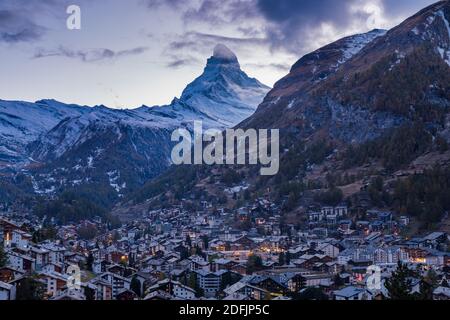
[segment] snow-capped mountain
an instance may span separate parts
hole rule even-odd
[[[180,127],[191,128],[194,120],[203,120],[204,127],[222,129],[236,125],[254,112],[270,88],[247,76],[241,69],[236,55],[223,45],[218,45],[209,59],[202,75],[186,87],[180,98],[175,98],[170,105],[150,107],[144,106],[136,109],[124,110],[111,109],[104,106],[97,106],[93,108],[67,105],[53,101],[47,101],[34,103],[10,102],[0,102],[0,107],[7,106],[7,111],[0,113],[1,132],[5,137],[2,141],[8,141],[7,134],[19,141],[13,146],[7,144],[7,150],[18,153],[22,160],[28,159],[33,164],[31,172],[35,191],[41,193],[84,184],[108,185],[120,194],[134,189],[149,179],[158,175],[170,166],[170,154],[173,144],[171,137],[172,131]],[[7,158],[7,153],[0,152]]]
[[[224,128],[234,126],[254,113],[256,107],[263,99],[270,89],[253,78],[249,78],[241,69],[236,55],[223,45],[216,45],[213,56],[208,60],[207,65],[202,75],[189,85],[185,89],[180,99],[184,103],[193,107],[200,112],[219,124]]]
[[[191,127],[194,120],[203,120],[205,127],[221,129],[234,126],[254,113],[258,105],[270,89],[255,79],[248,77],[241,69],[236,55],[223,45],[216,45],[213,56],[209,58],[203,74],[186,87],[179,99],[175,98],[170,105],[150,107],[143,106],[139,108],[130,110],[113,110],[100,105],[76,117],[72,117],[63,121],[31,145],[33,159],[44,161],[61,157],[65,152],[78,146],[93,138],[98,130],[113,128],[120,136],[118,128],[123,126],[154,130],[173,130],[180,127]]]
[[[64,119],[76,117],[89,112],[88,108],[75,105],[66,105],[53,100],[43,100],[32,103],[17,101],[6,101],[0,100],[0,167],[7,164],[16,163],[27,159],[26,145],[35,140],[42,134],[46,133]]]

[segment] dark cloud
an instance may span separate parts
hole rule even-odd
[[[72,50],[61,46],[57,50],[49,51],[41,49],[37,50],[33,57],[35,59],[51,57],[63,57],[75,59],[78,59],[84,62],[94,62],[119,58],[141,54],[147,51],[149,49],[146,47],[138,47],[130,49],[124,50],[116,51],[109,49],[103,48],[87,50]]]
[[[331,26],[333,30],[340,31],[344,30],[349,27],[354,20],[355,16],[350,9],[356,3],[361,0],[279,0],[275,1],[271,0],[257,0],[257,5],[261,13],[270,24],[266,30],[266,36],[273,49],[284,49],[294,53],[304,51],[313,42],[318,35],[321,24],[326,23]]]
[[[170,7],[171,8],[178,9],[183,6],[187,6],[192,1],[186,0],[140,0],[147,8],[152,9],[158,9],[164,6]]]
[[[206,33],[188,34],[180,40],[174,41],[171,45],[172,49],[181,50],[188,48],[204,52],[195,41],[206,41],[208,48],[213,41],[245,45],[265,45],[265,49],[286,51],[297,55],[313,49],[317,44],[330,42],[338,35],[347,35],[350,29],[354,30],[361,26],[360,32],[364,32],[373,27],[383,27],[369,25],[369,17],[373,14],[362,9],[365,4],[381,5],[384,9],[383,17],[392,19],[409,15],[434,1],[432,0],[338,0],[221,0],[143,0],[149,8],[159,8],[163,6],[176,10],[180,13],[185,24],[191,30],[219,30],[223,27],[233,29],[247,39],[231,38],[208,35]],[[325,24],[330,28],[324,31],[320,27]]]
[[[432,4],[436,0],[420,0],[414,1],[404,0],[283,0],[254,0],[260,12],[269,24],[266,30],[266,36],[271,45],[272,49],[284,49],[294,53],[304,51],[311,43],[315,43],[323,36],[324,40],[331,41],[326,34],[320,33],[320,26],[325,23],[332,28],[334,34],[346,34],[351,26],[361,26],[360,32],[366,32],[371,27],[383,27],[376,25],[369,25],[369,18],[373,13],[363,10],[364,6],[370,4],[379,6],[383,17],[388,20],[400,18],[405,18],[426,6]]]
[[[48,22],[48,18],[65,17],[67,5],[71,3],[71,0],[0,0],[0,42],[15,43],[36,41],[41,39],[45,35],[48,30],[43,23]],[[85,0],[77,0],[80,2]]]
[[[261,12],[268,20],[282,23],[287,21],[292,22],[296,21],[299,25],[306,24],[325,22],[333,23],[335,25],[345,25],[349,23],[350,13],[349,7],[357,0],[349,0],[345,1],[339,0],[265,0],[258,0],[257,5]]]
[[[25,15],[20,12],[13,11],[9,10],[0,10],[0,42],[12,43],[27,42],[34,41],[40,39],[45,32],[45,28],[36,24],[32,21]]]
[[[243,21],[254,18],[259,16],[259,12],[254,0],[228,0],[224,1],[210,0],[203,0],[199,7],[192,8],[192,7],[185,11],[183,17],[186,23],[193,22],[197,22],[208,23],[213,25],[218,24],[228,24]]]

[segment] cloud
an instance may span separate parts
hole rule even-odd
[[[415,1],[407,0],[382,0],[382,4],[385,10],[385,14],[390,17],[403,16],[408,15],[408,16],[413,14],[417,11],[438,1],[436,0],[413,0]]]
[[[35,41],[41,38],[45,31],[45,28],[36,24],[25,15],[20,12],[9,10],[0,10],[0,42],[12,43],[27,42]]]
[[[257,0],[257,5],[261,13],[267,21],[266,36],[271,45],[272,49],[284,49],[292,53],[309,51],[319,46],[334,40],[338,37],[342,36],[356,23],[359,25],[369,17],[369,13],[362,11],[363,4],[369,0],[280,0],[275,1],[269,0]],[[362,10],[354,10],[359,5]]]
[[[200,42],[202,46],[205,45],[210,49],[212,43],[213,44],[222,43],[228,45],[263,45],[267,43],[267,39],[263,38],[251,37],[232,37],[213,34],[191,31],[182,35],[181,39],[179,41],[175,41],[171,43],[171,48],[182,48],[198,46]]]
[[[228,24],[246,21],[246,20],[256,18],[260,16],[254,0],[229,0],[225,1],[209,0],[202,0],[199,7],[192,7],[186,10],[183,17],[186,23],[195,22],[208,23],[212,25],[221,24]]]
[[[140,0],[140,2],[150,9],[159,9],[164,6],[172,8],[177,9],[184,5],[184,6],[189,4],[191,2],[188,0]]]
[[[70,0],[0,0],[0,42],[4,42],[12,44],[30,42],[41,40],[48,31],[48,27],[44,24],[57,17],[65,17],[67,7],[72,1]],[[83,2],[87,0],[78,0],[78,2]]]
[[[149,49],[146,47],[137,47],[135,48],[117,51],[111,50],[112,49],[101,48],[86,50],[73,50],[60,46],[57,50],[50,51],[42,49],[38,49],[32,57],[36,59],[52,57],[64,57],[74,59],[78,59],[84,62],[96,62],[104,60],[108,60],[126,57],[141,54],[147,51]]]
[[[167,45],[167,47],[164,51],[165,56],[173,57],[167,67],[178,67],[190,65],[195,65],[203,63],[199,58],[193,58],[193,55],[204,58],[205,57],[212,54],[212,50],[216,45],[220,43],[225,45],[236,51],[255,51],[258,47],[262,48],[266,48],[268,43],[266,38],[248,37],[234,37],[198,32],[194,31],[190,31],[179,36]]]
[[[268,42],[267,38],[249,37],[233,37],[199,32],[193,31],[185,33],[169,43],[166,52],[170,53],[176,51],[196,52],[204,56],[210,53],[212,49],[216,44],[221,43],[231,47],[233,49],[238,47],[242,49],[246,47],[250,47],[254,49],[258,46],[266,46]]]
[[[181,58],[174,56],[172,58],[171,56],[171,61],[169,61],[166,65],[167,68],[176,69],[188,66],[196,65],[201,63],[198,59],[191,57]]]
[[[271,69],[282,72],[288,72],[291,68],[291,64],[285,63],[248,63],[243,66],[246,67],[260,69]]]

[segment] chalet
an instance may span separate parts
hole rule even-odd
[[[221,270],[232,270],[232,269],[237,263],[233,261],[226,259],[222,259],[216,259],[211,263],[210,270],[213,272]]]
[[[17,229],[16,229],[12,231],[12,236],[10,246],[19,248],[24,249],[28,248],[30,242],[32,237],[31,235],[21,230]]]
[[[86,300],[86,297],[83,292],[82,292],[78,290],[64,290],[57,295],[53,297],[52,296],[49,300],[69,301],[81,301]]]
[[[234,251],[245,250],[250,250],[254,248],[255,246],[255,242],[251,239],[246,236],[243,236],[231,242],[230,246],[230,250]]]
[[[299,273],[288,273],[283,275],[284,279],[283,282],[288,289],[292,292],[298,292],[303,288],[306,286],[306,278]]]
[[[221,287],[222,281],[224,275],[230,271],[225,270],[221,270],[214,272],[210,272],[203,270],[195,270],[197,282],[198,287],[203,290],[206,297],[213,297],[220,291]]]
[[[8,283],[12,281],[20,276],[24,275],[25,272],[14,268],[10,266],[7,266],[0,268],[0,281]]]
[[[96,294],[95,299],[98,300],[112,300],[113,296],[112,295],[112,285],[108,281],[104,280],[101,278],[95,278],[89,282],[91,284],[96,287],[96,291],[95,289]]]
[[[11,221],[5,220],[7,219],[0,218],[0,227],[3,233],[1,238],[4,240],[4,245],[5,247],[9,247],[11,246],[12,238],[12,233],[15,231],[20,230],[24,231],[19,225]]]
[[[35,270],[36,270],[36,260],[34,259],[30,256],[16,252],[12,251],[9,251],[8,254],[9,264],[14,268],[21,271],[27,272],[31,272]]]
[[[352,286],[348,286],[340,290],[337,290],[333,292],[334,298],[336,300],[372,300],[372,296],[370,292],[369,291],[365,289]]]
[[[188,270],[186,269],[173,269],[172,271],[171,269],[170,275],[171,279],[172,279],[179,282],[186,283],[188,279]]]
[[[335,258],[339,255],[340,249],[337,245],[334,245],[330,243],[322,243],[317,246],[317,250],[321,252],[327,256],[332,257],[330,258]]]
[[[159,292],[163,292],[177,298],[187,300],[191,300],[195,299],[196,294],[195,290],[176,281],[169,279],[164,280],[160,281],[148,289],[148,294],[156,291]],[[146,299],[147,299],[148,295],[147,294]]]
[[[195,255],[197,256],[193,256],[189,257],[190,262],[190,266],[189,266],[191,271],[195,271],[200,270],[208,271],[210,268],[209,263],[202,257]]]
[[[306,279],[305,286],[308,287],[327,286],[331,284],[331,281],[332,275],[328,274],[329,273],[325,274],[313,273],[311,274],[305,274],[302,276]]]
[[[308,214],[308,218],[310,223],[318,223],[322,221],[323,219],[323,214],[320,212],[311,212],[309,213]]]
[[[292,263],[296,265],[297,267],[307,269],[312,269],[315,265],[317,263],[326,263],[330,262],[334,259],[326,255],[314,254],[316,255],[304,255],[302,256],[298,259],[292,261]]]
[[[100,278],[106,281],[111,285],[112,289],[112,297],[115,299],[118,293],[123,289],[130,289],[130,287],[131,279],[120,276],[120,275],[109,272],[107,272],[101,275],[100,274]]]
[[[64,263],[64,254],[66,250],[64,247],[61,247],[56,245],[52,243],[46,243],[42,245],[42,248],[48,251],[49,253],[49,257],[48,262],[51,263],[57,264]]]
[[[153,291],[147,294],[143,300],[148,301],[161,301],[172,300],[174,297],[168,293],[164,291],[156,290],[157,291]]]
[[[95,274],[100,274],[106,272],[108,267],[112,264],[108,261],[103,259],[104,260],[96,260],[93,262],[92,269]]]
[[[54,272],[52,273],[39,273],[38,276],[46,285],[46,295],[49,297],[55,297],[58,295],[66,288],[68,280],[68,277],[69,276]]]
[[[433,248],[437,248],[437,246],[441,244],[446,242],[448,238],[447,234],[443,232],[433,232],[422,239],[425,241],[427,247]]]
[[[134,300],[138,298],[136,294],[136,293],[129,289],[123,288],[125,289],[120,290],[116,296],[116,300],[123,301],[130,301]]]
[[[46,265],[49,263],[49,251],[40,247],[32,246],[30,249],[30,256],[35,259],[36,263],[36,270],[39,271]]]
[[[273,296],[277,296],[286,294],[289,290],[287,286],[285,284],[281,283],[279,277],[267,276],[253,276],[248,283],[259,288],[261,288],[268,292]]]
[[[339,226],[339,230],[343,232],[346,232],[350,230],[352,225],[352,221],[348,220],[342,220],[341,222],[340,220]]]
[[[231,296],[236,295],[248,297],[248,298],[256,300],[263,300],[270,296],[270,293],[266,290],[253,285],[252,285],[244,280],[242,280],[238,282],[225,289],[224,292],[227,296]]]

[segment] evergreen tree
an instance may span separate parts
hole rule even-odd
[[[285,255],[282,251],[279,255],[278,264],[281,266],[285,265]]]
[[[92,254],[93,253],[89,253],[89,254],[86,261],[86,268],[87,270],[92,272],[93,270],[93,266],[94,258]]]
[[[35,279],[31,277],[21,279],[17,284],[16,291],[16,300],[26,301],[41,300],[43,299],[44,291],[44,285]]]
[[[208,236],[204,235],[203,237],[202,235],[202,239],[205,250],[207,250],[209,246],[209,240]]]
[[[246,267],[247,271],[247,274],[252,274],[255,272],[262,270],[263,266],[262,258],[260,256],[256,255],[252,255],[248,258]]]
[[[291,255],[289,251],[288,250],[285,254],[285,261],[286,265],[290,265],[291,261]]]
[[[418,300],[432,300],[433,298],[433,291],[434,291],[433,287],[429,282],[424,279],[422,279],[420,283],[420,292],[418,295]]]
[[[421,280],[420,287],[420,294],[418,295],[418,299],[423,300],[432,300],[433,298],[433,293],[434,289],[438,286],[438,277],[435,271],[433,270],[429,270],[426,276]]]
[[[410,278],[412,274],[412,271],[408,269],[407,265],[399,262],[397,269],[392,275],[391,278],[386,279],[385,287],[388,291],[390,299],[393,300],[409,300],[413,299],[413,295],[411,293],[412,285],[412,281]]]
[[[130,284],[130,289],[139,297],[141,297],[141,282],[136,278],[138,277],[134,276],[133,277]]]
[[[90,301],[95,300],[95,290],[91,288],[87,287],[85,287],[84,292],[85,296],[87,301]]]
[[[8,259],[3,247],[3,243],[0,243],[0,267],[3,267],[7,265],[8,261]]]
[[[339,288],[345,285],[345,283],[343,279],[341,278],[340,274],[337,274],[334,278],[334,284],[336,288]]]
[[[189,248],[192,247],[192,243],[191,239],[189,235],[187,235],[186,238],[185,243],[186,241],[186,244]]]

